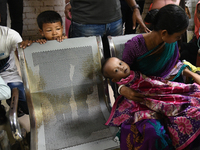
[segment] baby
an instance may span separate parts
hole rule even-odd
[[[109,78],[113,81],[111,82],[115,82],[119,85],[128,86],[139,93],[143,94],[147,94],[149,96],[144,96],[143,100],[135,102],[127,99],[121,95],[117,98],[113,106],[110,117],[106,123],[106,125],[113,126],[121,126],[121,137],[137,136],[133,132],[132,127],[135,126],[139,134],[142,123],[144,125],[143,132],[145,132],[140,134],[145,135],[145,139],[150,138],[155,139],[161,143],[164,141],[158,138],[158,132],[165,140],[170,147],[170,141],[176,149],[183,149],[189,146],[192,150],[191,146],[195,138],[191,139],[191,137],[199,137],[200,123],[200,85],[195,83],[191,84],[187,84],[169,81],[162,78],[153,76],[149,77],[143,75],[139,72],[135,71],[131,71],[129,66],[126,63],[115,57],[110,57],[112,58],[107,59],[102,66],[102,73],[105,77]],[[127,139],[125,138],[121,138],[120,144],[122,147],[126,147]],[[128,141],[134,146],[134,140]],[[169,137],[167,133],[165,130],[169,131]],[[148,135],[152,135],[149,138]],[[158,129],[160,125],[160,129]]]

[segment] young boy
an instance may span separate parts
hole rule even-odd
[[[8,86],[12,89],[11,90],[16,87],[18,88],[19,92],[18,112],[18,116],[22,116],[24,113],[27,114],[29,113],[26,100],[24,88],[21,77],[20,76],[17,69],[15,62],[15,54],[17,46],[18,43],[22,41],[22,39],[20,35],[15,31],[7,27],[0,26],[0,75]],[[6,119],[6,117],[4,113],[1,112],[5,112],[4,107],[1,106],[0,109],[1,114],[0,118],[0,122],[4,122]],[[10,105],[10,99],[7,100],[8,105]]]
[[[168,148],[172,147],[170,140],[176,149],[183,149],[188,146],[192,149],[194,149],[190,147],[195,138],[199,136],[200,124],[200,85],[196,84],[187,84],[175,82],[167,81],[162,78],[153,76],[148,77],[136,71],[131,71],[129,66],[126,63],[115,57],[112,57],[105,61],[105,62],[102,66],[102,71],[103,75],[119,85],[128,86],[142,95],[148,94],[148,96],[144,96],[143,100],[135,102],[127,99],[121,95],[117,98],[111,112],[111,114],[106,124],[110,126],[121,126],[121,149],[127,149],[127,145],[131,145],[136,148],[142,146],[153,147],[152,149],[156,149],[153,145],[157,146],[158,149],[163,148]],[[169,133],[170,139],[166,131],[166,129]]]
[[[39,29],[39,31],[40,33],[43,38],[35,41],[31,40],[27,40],[23,41],[20,45],[20,47],[25,48],[28,46],[30,46],[33,42],[37,42],[41,44],[47,43],[45,42],[48,40],[58,40],[56,41],[60,42],[64,41],[62,40],[67,38],[67,36],[64,36],[63,33],[63,22],[61,17],[57,12],[51,10],[45,11],[39,14],[37,18],[37,22]]]

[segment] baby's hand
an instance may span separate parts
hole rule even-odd
[[[44,44],[48,41],[45,39],[39,39],[37,40],[36,41],[36,42],[42,44]]]
[[[29,46],[36,41],[30,40],[24,40],[26,41],[22,41],[20,44],[20,48],[23,48],[24,49]]]
[[[64,35],[55,39],[59,42],[61,42],[65,39],[67,39],[67,36],[64,36]]]

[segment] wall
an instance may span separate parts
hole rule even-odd
[[[23,39],[37,39],[41,37],[38,30],[39,29],[37,25],[36,19],[39,13],[46,10],[54,10],[58,12],[62,17],[63,21],[63,28],[65,25],[65,16],[64,14],[65,0],[24,0],[24,5],[23,22]]]

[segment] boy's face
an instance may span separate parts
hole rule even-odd
[[[57,39],[57,38],[62,36],[63,34],[63,25],[62,27],[61,22],[57,22],[53,23],[45,23],[44,22],[42,31],[40,28],[40,32],[42,36],[43,36],[48,40],[53,40]]]
[[[129,65],[119,59],[115,57],[113,57],[109,59],[104,68],[104,70],[112,80],[113,82],[117,82],[121,80],[123,78],[125,78],[129,76],[130,74],[130,69]]]

